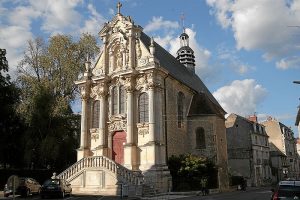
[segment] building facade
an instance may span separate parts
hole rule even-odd
[[[85,73],[82,78],[76,82],[81,91],[82,103],[81,132],[80,147],[77,151],[78,162],[59,175],[68,179],[76,191],[86,192],[91,191],[101,193],[116,194],[119,190],[119,184],[134,185],[154,185],[155,192],[167,192],[171,186],[171,177],[167,165],[168,156],[189,153],[206,157],[214,161],[218,169],[219,188],[224,189],[228,187],[227,159],[227,148],[225,128],[225,112],[200,79],[195,73],[194,51],[189,47],[189,36],[184,32],[180,35],[181,47],[177,53],[177,59],[170,54],[152,39],[144,33],[142,27],[135,25],[131,17],[123,16],[120,11],[120,4],[118,4],[118,11],[115,17],[103,27],[99,34],[103,42],[102,50],[97,61],[93,64],[87,61]]]
[[[257,122],[257,117],[253,116],[248,119],[235,114],[230,114],[226,120],[226,131],[227,139],[228,159],[229,171],[231,175],[236,176],[242,176],[246,178],[248,186],[258,186],[269,185],[271,182],[271,171],[269,159],[269,155],[270,149],[268,141],[268,136],[265,131],[264,126]]]
[[[282,171],[284,178],[299,178],[299,160],[296,145],[296,139],[294,138],[294,134],[292,130],[288,127],[275,119],[271,117],[268,117],[268,119],[262,123],[265,127],[267,133],[269,137],[269,140],[270,144],[274,145],[276,151],[280,151],[282,153],[286,156],[286,162],[283,162],[284,165],[278,167],[282,169]]]

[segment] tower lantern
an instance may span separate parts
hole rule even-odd
[[[181,47],[180,48],[177,52],[177,56],[176,59],[181,63],[187,67],[187,68],[191,73],[195,73],[195,59],[194,52],[189,46],[189,37],[187,33],[185,33],[185,29],[183,29],[183,33],[181,34],[179,38],[180,38],[180,43]]]

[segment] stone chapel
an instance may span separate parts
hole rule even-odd
[[[181,46],[177,53],[176,58],[145,34],[142,27],[134,23],[130,16],[126,17],[121,14],[119,2],[117,14],[111,21],[105,24],[99,34],[103,44],[100,55],[93,65],[87,60],[85,72],[82,78],[76,82],[81,91],[82,105],[80,146],[77,152],[77,162],[59,175],[59,177],[65,178],[71,182],[74,192],[93,192],[105,194],[119,194],[121,185],[127,185],[131,193],[140,194],[144,191],[141,187],[151,186],[155,192],[167,192],[171,186],[171,176],[167,166],[168,156],[189,153],[206,157],[214,161],[218,169],[219,190],[228,188],[227,151],[225,121],[225,112],[201,80],[195,73],[195,59],[193,50],[189,46],[189,36],[184,30],[180,37]]]

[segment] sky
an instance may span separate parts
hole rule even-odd
[[[276,119],[292,129],[297,137],[299,132],[295,126],[296,115],[300,101],[300,85],[292,83],[300,78],[300,0],[184,0],[121,0],[122,5],[121,13],[126,16],[131,16],[136,24],[142,26],[145,33],[154,37],[154,40],[175,56],[180,46],[178,37],[182,32],[184,27],[190,38],[190,46],[194,50],[196,58],[196,73],[203,81],[228,114],[233,113],[246,117],[256,114],[261,122],[270,116]],[[21,60],[28,40],[37,37],[42,37],[46,40],[56,34],[68,34],[77,39],[81,33],[88,32],[97,36],[104,23],[111,20],[116,13],[117,0],[0,0],[0,48],[6,48],[11,77],[15,77],[17,64]]]

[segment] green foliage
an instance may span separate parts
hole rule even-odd
[[[19,91],[14,84],[10,82],[10,77],[8,74],[8,63],[6,59],[6,52],[4,49],[0,49],[0,106],[0,114],[1,112],[0,119],[0,163],[4,168],[8,166],[14,167],[19,166],[22,161],[20,145],[20,137],[22,130],[23,125],[16,112],[16,106],[19,102]]]
[[[75,149],[78,147],[79,125],[79,116],[72,113],[70,103],[75,99],[78,94],[77,88],[74,83],[83,72],[85,68],[84,65],[87,55],[93,58],[99,51],[95,37],[84,33],[78,41],[74,41],[71,36],[65,35],[58,35],[52,36],[47,44],[41,38],[37,38],[28,42],[28,46],[25,52],[23,60],[18,64],[18,76],[17,80],[18,86],[21,90],[21,102],[17,110],[25,122],[27,127],[22,138],[24,143],[24,159],[27,167],[42,168],[50,167],[59,170],[63,169],[76,161],[76,153]]]
[[[171,156],[168,161],[168,165],[170,172],[172,176],[173,186],[173,190],[177,191],[194,190],[201,190],[201,178],[208,178],[208,187],[212,188],[217,187],[217,170],[214,164],[205,157],[200,157],[190,154],[175,156]]]

